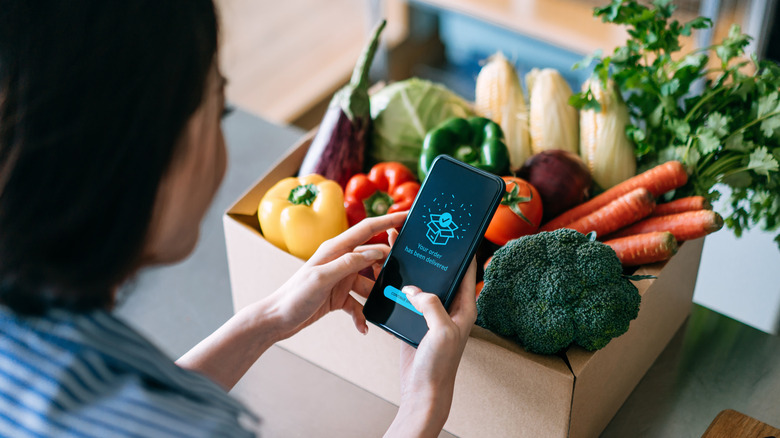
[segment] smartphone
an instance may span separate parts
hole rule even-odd
[[[446,155],[440,155],[434,162],[428,175],[421,187],[404,224],[377,278],[363,310],[367,320],[392,333],[404,341],[416,347],[429,329],[421,313],[414,307],[401,290],[405,285],[415,285],[423,291],[436,294],[447,310],[486,230],[505,192],[505,183],[501,178],[456,160]]]

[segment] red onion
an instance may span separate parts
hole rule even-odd
[[[588,199],[592,182],[592,178],[588,169],[578,155],[568,151],[554,149],[543,151],[529,158],[520,169],[515,172],[517,176],[527,181],[537,189],[542,199],[543,207],[543,216],[542,223],[549,221],[569,209],[583,202]]]

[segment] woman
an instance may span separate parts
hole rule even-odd
[[[243,426],[252,416],[226,393],[267,348],[336,309],[348,312],[361,333],[368,329],[358,302],[348,294],[351,289],[366,296],[372,283],[357,272],[380,265],[390,249],[387,245],[362,245],[375,233],[399,226],[406,216],[398,214],[367,220],[327,243],[283,286],[269,297],[241,311],[174,364],[150,343],[110,314],[118,287],[143,267],[175,262],[187,256],[197,241],[199,225],[223,176],[227,157],[220,126],[224,83],[216,64],[217,22],[211,0],[135,0],[127,3],[98,0],[46,1],[0,0],[0,331],[0,436],[249,436]],[[475,266],[473,262],[449,315],[435,296],[411,287],[405,291],[431,327],[417,350],[402,345],[401,404],[387,436],[437,436],[446,420],[452,398],[455,373],[476,313],[474,301]]]

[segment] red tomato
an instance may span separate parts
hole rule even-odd
[[[539,227],[543,214],[541,197],[536,189],[531,184],[520,178],[504,176],[503,178],[506,184],[506,192],[503,199],[485,233],[485,238],[498,245],[504,245],[510,240],[526,235],[535,233]]]
[[[489,264],[492,260],[493,256],[490,256],[485,262],[482,269],[487,270]]]

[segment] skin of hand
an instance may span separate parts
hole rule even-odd
[[[398,413],[385,437],[435,437],[439,435],[448,417],[453,395],[456,372],[470,332],[477,315],[475,295],[476,271],[476,263],[473,258],[448,313],[436,295],[423,292],[415,286],[404,286],[403,291],[414,306],[422,312],[429,328],[428,333],[424,336],[417,349],[405,343],[401,344],[401,401]],[[398,234],[392,229],[389,233],[391,245]]]
[[[405,212],[366,219],[338,236],[324,243],[310,259],[283,285],[271,295],[241,310],[216,331],[179,359],[176,363],[183,367],[196,370],[210,377],[226,389],[232,388],[258,358],[277,341],[286,339],[330,312],[341,309],[351,315],[357,329],[362,333],[366,333],[368,329],[361,305],[349,292],[353,291],[366,298],[370,292],[374,282],[358,273],[365,268],[379,269],[390,251],[388,245],[362,245],[373,236],[401,225],[407,216]]]
[[[281,326],[281,339],[291,336],[333,310],[343,310],[351,315],[356,328],[364,335],[368,330],[367,323],[362,311],[362,306],[349,292],[353,291],[362,297],[367,298],[375,282],[359,274],[362,269],[371,268],[377,272],[388,255],[390,249],[388,245],[362,245],[375,234],[403,225],[407,212],[401,212],[363,220],[340,235],[324,243],[297,273],[269,298],[276,300],[279,315],[284,315],[284,320]]]

